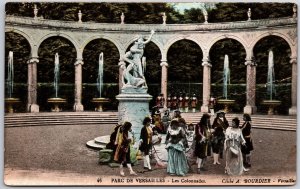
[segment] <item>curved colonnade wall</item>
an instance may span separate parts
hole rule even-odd
[[[161,67],[161,92],[167,100],[167,73],[168,69],[167,54],[170,47],[178,41],[184,39],[193,41],[199,46],[203,54],[202,64],[203,68],[203,94],[201,112],[208,112],[208,105],[211,89],[211,67],[213,66],[210,62],[209,52],[214,44],[223,39],[233,39],[237,41],[242,45],[246,52],[245,67],[247,73],[246,84],[246,102],[244,112],[252,114],[256,112],[255,92],[256,78],[256,65],[254,58],[253,50],[256,44],[262,39],[269,36],[276,36],[285,40],[289,46],[291,51],[290,62],[292,67],[291,102],[290,115],[295,115],[297,112],[297,50],[297,18],[283,18],[220,23],[196,24],[123,24],[99,23],[85,22],[87,23],[64,21],[28,18],[29,17],[17,17],[7,15],[5,21],[5,32],[13,32],[21,35],[29,42],[31,49],[31,57],[28,62],[28,94],[27,111],[32,112],[38,112],[39,108],[37,101],[37,74],[36,65],[39,61],[38,50],[43,41],[54,36],[59,36],[67,39],[74,45],[77,55],[76,63],[74,61],[75,77],[75,94],[74,111],[83,111],[84,108],[81,102],[82,90],[82,66],[84,66],[83,51],[87,44],[96,39],[106,39],[113,43],[119,51],[120,60],[117,64],[119,65],[119,78],[122,73],[125,62],[121,58],[125,53],[126,49],[135,41],[138,35],[148,35],[150,30],[155,30],[155,34],[151,40],[159,49],[161,53],[161,62],[159,63]],[[119,89],[123,83],[119,80]]]

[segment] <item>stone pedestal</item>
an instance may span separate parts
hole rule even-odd
[[[247,114],[251,115],[256,113],[257,111],[257,107],[255,106],[246,105],[244,108],[244,113]]]
[[[152,98],[152,96],[146,93],[142,94],[138,93],[122,93],[118,95],[117,94],[116,98],[119,102],[118,110],[119,114],[118,116],[119,120],[119,123],[123,123],[122,124],[126,121],[131,122],[132,124],[132,129],[135,134],[135,138],[139,140],[141,129],[143,126],[143,121],[146,116],[150,116],[149,106],[149,102]]]
[[[34,113],[38,113],[39,111],[39,106],[36,104],[32,104],[28,105],[28,112]]]
[[[289,115],[297,115],[297,107],[296,106],[292,106],[289,110]]]

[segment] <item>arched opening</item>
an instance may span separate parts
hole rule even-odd
[[[202,99],[202,86],[203,74],[202,64],[203,54],[201,49],[198,44],[193,41],[183,39],[185,40],[180,40],[171,45],[168,51],[167,55],[168,65],[169,63],[168,72],[168,94],[172,98],[177,97],[177,100],[181,95],[183,98],[187,97],[191,98],[195,94],[199,101]],[[200,109],[201,103],[198,103],[196,109]]]
[[[109,98],[110,103],[104,104],[104,110],[117,110],[118,102],[115,97],[119,92],[118,84],[119,70],[118,64],[120,57],[119,52],[117,48],[111,41],[104,39],[95,39],[88,43],[84,49],[83,54],[83,58],[84,64],[82,68],[83,70],[82,74],[83,78],[82,79],[83,85],[82,102],[84,106],[85,110],[95,110],[95,105],[90,101],[94,98],[100,98],[100,93],[97,88],[97,82],[99,63],[99,58],[101,51],[103,54],[103,90],[101,93],[101,97],[105,98]]]
[[[6,32],[5,35],[5,82],[5,98],[11,97],[18,98],[20,99],[21,103],[16,104],[15,112],[26,112],[27,96],[27,82],[28,74],[27,70],[28,70],[27,62],[30,58],[31,48],[29,43],[25,37],[19,34],[12,32]],[[13,51],[13,71],[14,77],[13,82],[14,82],[13,86],[13,90],[12,94],[9,94],[9,92],[7,83],[8,73],[8,61],[9,51]]]
[[[155,100],[157,96],[161,93],[161,68],[160,64],[161,60],[161,53],[159,48],[156,44],[151,41],[145,46],[143,57],[147,58],[146,59],[146,67],[144,75],[145,77],[148,88],[148,94],[152,95],[153,97],[151,101],[149,103],[149,107],[151,107],[155,106]],[[132,44],[127,48],[126,52],[128,52],[132,46]]]
[[[45,39],[40,45],[38,50],[39,62],[37,66],[37,71],[38,91],[37,100],[40,107],[40,111],[49,111],[52,105],[47,102],[47,99],[50,98],[55,97],[55,91],[53,81],[54,83],[55,54],[58,53],[59,57],[59,67],[60,71],[58,75],[59,75],[59,88],[57,97],[66,99],[67,103],[63,104],[63,111],[72,111],[74,103],[74,80],[75,82],[74,64],[76,61],[76,50],[74,46],[68,39],[59,36],[56,36]]]
[[[290,60],[291,50],[287,42],[283,38],[276,36],[268,36],[259,40],[255,45],[253,50],[255,59],[257,65],[256,70],[256,99],[257,111],[262,113],[266,113],[268,111],[268,107],[261,104],[263,100],[269,100],[269,94],[267,88],[268,65],[268,61],[269,51],[272,50],[273,52],[274,72],[275,76],[275,80],[273,83],[276,91],[273,95],[273,100],[279,100],[285,103],[281,103],[275,110],[275,113],[282,114],[288,114],[288,110],[291,105],[291,80],[292,66],[289,62]]]
[[[223,93],[224,65],[225,54],[228,56],[228,62],[230,73],[228,76],[227,95],[227,99],[231,100],[235,100],[234,104],[230,106],[231,111],[236,112],[242,112],[244,107],[246,103],[246,68],[245,64],[246,52],[242,44],[238,41],[234,39],[222,39],[215,43],[210,50],[209,54],[212,66],[211,69],[211,95],[218,99],[224,99],[226,95]],[[217,103],[215,107],[215,110],[223,109],[225,105]]]

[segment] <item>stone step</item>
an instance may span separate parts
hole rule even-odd
[[[297,119],[294,115],[294,117],[290,116],[281,116],[275,115],[277,116],[263,115],[253,115],[255,116],[251,116],[252,120],[252,124],[253,128],[264,129],[282,130],[291,131],[296,131],[297,127]],[[182,117],[185,118],[186,122],[189,123],[189,122],[195,124],[199,122],[202,116],[202,113],[188,114],[190,113],[182,113]],[[237,116],[242,122],[242,114],[227,114],[226,116],[227,120],[230,120]],[[213,119],[212,117],[211,122]]]
[[[267,120],[256,120],[251,122],[253,123],[251,124],[271,124],[278,125],[285,124],[292,125],[296,126],[297,124],[297,122],[286,121],[282,121],[270,120],[271,121]],[[198,123],[199,121],[199,119],[185,119],[187,123],[191,122],[192,123]]]
[[[265,115],[267,116],[251,116],[251,118],[256,119],[275,119],[273,120],[277,119],[276,120],[280,119],[287,120],[296,120],[296,117],[290,117],[284,116],[272,117]],[[191,115],[183,114],[182,117],[183,117],[187,118],[186,117],[196,118],[200,118],[203,116],[201,115]],[[236,115],[230,114],[232,115],[226,115],[226,119],[228,117],[237,117],[241,118],[243,117],[242,114],[238,114]],[[213,117],[217,117],[215,116],[210,116]]]
[[[44,126],[67,125],[104,124],[117,124],[118,120],[118,112],[47,112],[45,113],[22,113],[6,114],[4,119],[5,127],[14,127],[37,126]],[[297,125],[297,121],[296,117],[286,116],[277,116],[271,117],[267,115],[253,115],[252,118],[252,122],[253,128],[275,129],[278,130],[287,130],[296,131]],[[199,122],[201,117],[202,117],[202,113],[182,113],[182,117],[185,118],[186,122],[195,124]],[[235,117],[239,117],[240,120],[242,120],[242,114],[227,114],[226,116],[229,121]]]
[[[26,122],[10,123],[6,123],[5,121],[5,127],[15,127],[36,126],[46,126],[63,125],[78,125],[95,124],[117,124],[118,120],[116,119],[114,120],[92,120],[86,121],[88,120],[76,121],[59,121],[55,122],[51,121],[45,122],[41,121],[33,122]]]
[[[99,117],[95,118],[93,117],[77,118],[54,118],[49,117],[45,118],[31,118],[33,119],[29,118],[27,118],[23,119],[25,118],[10,119],[6,119],[5,122],[15,122],[30,121],[28,122],[32,121],[36,122],[37,121],[59,121],[76,120],[82,121],[87,120],[114,120],[119,118],[115,117]]]
[[[27,113],[6,114],[4,119],[5,127],[15,127],[38,126],[45,126],[66,125],[74,125],[97,124],[116,124],[118,121],[117,112],[61,112],[55,113],[57,112],[49,113],[33,113],[35,114]]]

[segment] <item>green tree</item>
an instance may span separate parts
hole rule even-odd
[[[248,19],[247,12],[250,7],[251,9],[251,19],[254,20],[272,18],[286,17],[290,17],[294,14],[293,13],[292,9],[293,5],[292,3],[218,3],[217,5],[216,3],[216,8],[211,10],[209,13],[209,22],[226,22],[241,21],[245,21]]]

